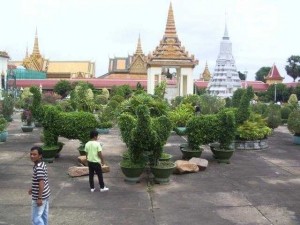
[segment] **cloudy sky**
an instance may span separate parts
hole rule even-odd
[[[142,48],[145,54],[153,51],[163,36],[165,27],[170,0],[11,0],[2,2],[1,21],[0,49],[8,52],[12,60],[20,60],[24,58],[27,45],[31,54],[33,46],[35,31],[37,26],[40,50],[43,56],[51,60],[91,60],[96,62],[96,75],[100,76],[107,72],[109,57],[124,57],[135,52],[139,33],[142,41]],[[226,13],[229,35],[233,45],[233,52],[238,70],[242,72],[248,71],[247,80],[255,80],[255,74],[261,67],[276,64],[281,75],[285,77],[284,83],[292,80],[286,73],[284,68],[288,57],[292,55],[300,55],[300,35],[297,16],[299,12],[300,0],[172,0],[174,14],[177,33],[182,44],[192,54],[199,60],[199,64],[194,71],[194,77],[198,78],[202,72],[207,61],[210,71],[213,72],[219,49],[219,45],[224,32]]]

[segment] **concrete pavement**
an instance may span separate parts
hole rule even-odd
[[[50,225],[167,225],[199,224],[212,225],[252,224],[271,225],[293,225],[300,224],[300,147],[292,143],[291,136],[285,126],[281,126],[275,130],[274,134],[268,139],[269,149],[262,151],[236,151],[230,164],[219,164],[212,158],[212,154],[207,147],[201,156],[209,161],[208,168],[203,172],[181,175],[172,175],[170,184],[164,185],[153,184],[147,180],[149,175],[145,172],[140,183],[136,184],[128,184],[124,182],[122,173],[118,165],[125,147],[121,140],[117,129],[112,129],[110,134],[100,136],[104,145],[104,156],[111,169],[109,173],[104,174],[104,181],[111,191],[104,193],[96,192],[90,193],[87,176],[75,178],[69,177],[67,173],[69,167],[77,164],[79,141],[60,138],[65,144],[60,157],[53,163],[47,164],[52,194],[50,204]],[[8,129],[9,134],[7,142],[0,144],[0,225],[4,224],[25,225],[30,224],[31,199],[27,192],[31,184],[32,164],[29,158],[29,151],[32,145],[41,145],[39,137],[42,128],[35,128],[32,133],[22,133],[20,126],[20,118],[15,114],[15,119],[10,125]],[[165,151],[174,155],[174,160],[181,159],[179,144],[185,141],[173,133],[165,147]]]

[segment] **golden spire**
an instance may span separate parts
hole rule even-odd
[[[168,14],[167,22],[165,32],[165,36],[168,37],[177,37],[176,29],[175,24],[173,11],[172,7],[172,3],[170,1],[170,4]]]
[[[32,55],[36,55],[40,56],[39,46],[38,41],[37,29],[36,27],[36,32],[35,37],[34,46]]]
[[[137,47],[136,52],[135,54],[139,55],[143,54],[142,47],[141,49],[141,44],[140,35],[139,35]]]
[[[211,77],[211,75],[209,71],[207,61],[206,63],[205,68],[202,74],[202,79],[205,81],[209,81]],[[201,77],[200,78],[201,80]]]

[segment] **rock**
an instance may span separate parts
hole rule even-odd
[[[199,167],[199,171],[202,171],[206,169],[208,165],[208,160],[200,158],[196,158],[194,157],[190,159],[189,162],[194,163]]]
[[[73,167],[69,167],[68,172],[69,176],[73,177],[77,177],[84,176],[89,174],[89,168],[86,166],[71,166]],[[110,170],[109,166],[107,165],[103,165],[102,168],[102,172],[105,173],[109,172]]]
[[[88,167],[82,166],[81,167],[75,166],[71,166],[73,167],[69,167],[68,172],[68,174],[72,177],[77,177],[87,175],[89,174],[89,170]]]
[[[86,156],[78,156],[78,159],[79,163],[85,166],[89,166],[88,165],[87,161]]]
[[[198,172],[199,170],[199,168],[196,163],[188,162],[190,161],[181,160],[177,160],[176,162],[175,160],[176,168],[174,171],[174,173],[179,173],[179,174],[191,172]]]

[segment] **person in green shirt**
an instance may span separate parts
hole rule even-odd
[[[102,147],[100,143],[98,141],[98,133],[95,129],[90,132],[90,141],[88,141],[85,145],[85,150],[87,158],[89,170],[89,181],[91,192],[95,192],[94,181],[94,176],[95,172],[97,174],[100,187],[100,192],[104,192],[109,190],[110,189],[105,186],[103,179],[102,169],[102,165],[104,165],[104,161],[102,153]]]

